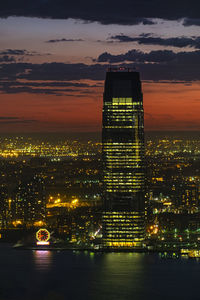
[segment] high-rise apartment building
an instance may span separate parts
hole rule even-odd
[[[23,225],[29,226],[33,226],[34,222],[41,221],[45,221],[46,213],[46,198],[44,181],[42,177],[38,175],[35,175],[35,176],[31,178],[24,179],[21,183],[16,189],[15,194],[16,192],[15,207],[15,219],[21,221]]]
[[[110,69],[106,75],[104,94],[103,113],[102,146],[103,156],[103,180],[104,186],[103,199],[104,203],[103,220],[103,245],[104,249],[126,249],[142,247],[145,234],[145,209],[144,186],[144,133],[143,100],[139,73],[124,69]]]

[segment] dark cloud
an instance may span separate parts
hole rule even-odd
[[[135,50],[131,50],[124,54],[115,55],[105,52],[98,56],[97,62],[98,62],[119,63],[127,61],[138,62],[151,62],[155,63],[168,62],[173,60],[177,57],[176,53],[170,50],[160,50],[152,51],[148,53],[146,53],[133,49]]]
[[[188,46],[193,47],[197,49],[200,49],[200,37],[192,38],[183,37],[167,38],[166,39],[158,37],[144,36],[144,35],[137,37],[132,37],[122,34],[119,35],[111,36],[111,41],[124,42],[122,43],[137,42],[138,44],[153,45],[170,46],[182,48]]]
[[[78,91],[80,94],[78,95],[81,95],[93,93],[92,90],[88,89],[89,88],[100,87],[97,85],[90,85],[85,83],[65,82],[32,82],[26,82],[20,81],[22,82],[15,80],[17,81],[0,81],[0,91],[3,93],[12,94],[21,93],[42,94],[55,95],[59,96],[64,95],[70,95],[77,96]],[[74,95],[72,94],[68,94],[70,93],[74,93]],[[71,88],[66,88],[68,87],[73,87]]]
[[[4,116],[0,116],[0,120],[13,120],[20,119],[18,117],[14,117],[10,116],[6,117]]]
[[[98,62],[116,63],[128,66],[132,64],[125,64],[124,62],[128,61],[133,62],[133,66],[141,73],[143,80],[152,80],[156,81],[167,80],[171,81],[175,80],[188,81],[200,80],[200,74],[198,70],[198,67],[200,63],[200,51],[174,53],[173,51],[162,50],[156,51],[152,51],[148,53],[144,53],[136,50],[132,50],[124,54],[112,55],[108,53],[104,53],[98,57]]]
[[[1,125],[6,124],[6,125],[9,124],[28,124],[37,122],[37,120],[15,120],[11,121],[1,121],[0,123]]]
[[[2,93],[11,94],[24,93],[35,94],[54,95],[58,96],[65,95],[70,95],[67,93],[71,93],[70,96],[72,95],[76,96],[78,92],[81,92],[82,95],[91,93],[91,91],[85,90],[81,90],[76,88],[76,90],[72,89],[66,89],[52,88],[48,88],[48,83],[46,88],[34,88],[30,86],[27,86],[25,82],[24,87],[22,83],[21,86],[19,86],[13,85],[9,83],[3,84],[0,83],[0,90]]]
[[[55,62],[51,63],[36,64],[28,63],[23,63],[1,64],[0,67],[0,79],[5,80],[25,79],[31,81],[38,80],[61,81],[70,81],[83,79],[102,80],[105,74],[106,67],[100,64],[88,65],[81,63],[76,64],[58,63]]]
[[[4,93],[11,94],[22,93],[39,94],[57,95],[59,95],[63,94],[67,92],[74,92],[74,90],[70,89],[57,89],[41,88],[43,89],[36,88],[26,87],[28,86],[15,87],[8,85],[4,85],[3,87],[2,85],[1,91]]]
[[[90,84],[83,82],[74,82],[81,79],[102,80],[104,77],[107,66],[103,66],[99,64],[92,65],[78,64],[52,63],[39,64],[23,63],[13,63],[11,64],[4,64],[0,65],[0,91],[7,94],[24,93],[54,95],[59,96],[64,95],[69,96],[84,97],[87,95],[97,95],[93,88],[102,87],[101,83]]]
[[[7,50],[2,50],[0,51],[0,55],[26,55],[30,53],[26,50],[24,49],[5,49]]]
[[[61,19],[65,19],[72,18],[82,20],[88,22],[92,22],[96,21],[105,24],[115,24],[134,25],[139,24],[150,25],[155,23],[147,17],[144,17],[141,9],[141,13],[137,13],[135,4],[133,5],[132,1],[126,0],[127,5],[123,3],[123,6],[119,3],[113,0],[108,1],[104,0],[98,2],[90,0],[80,1],[79,0],[71,1],[59,0],[55,2],[54,0],[41,1],[39,0],[31,0],[27,2],[23,0],[19,1],[11,0],[7,0],[9,1],[4,3],[1,6],[0,17],[18,16],[35,17],[44,18]],[[140,4],[138,8],[142,5]]]
[[[2,63],[7,62],[15,62],[15,58],[13,56],[3,55],[4,56],[0,56],[0,63],[1,63],[4,62]]]
[[[37,120],[29,119],[25,119],[17,117],[7,116],[9,117],[1,116],[0,117],[0,123],[1,125],[8,124],[24,124],[33,123],[37,122]]]
[[[160,50],[150,51],[149,53],[145,53],[134,49],[135,50],[131,50],[124,54],[115,55],[105,52],[98,56],[97,62],[119,63],[127,61],[138,63],[142,62],[143,63],[167,63],[172,62],[177,65],[178,64],[191,64],[193,65],[197,63],[200,63],[200,51],[184,52],[180,52],[176,53],[170,50]]]
[[[43,56],[52,55],[49,53],[39,53],[35,51],[30,51],[23,49],[6,49],[4,50],[0,50],[0,63],[5,62],[10,63],[17,62],[21,62],[25,60],[26,58],[34,56]]]
[[[0,85],[2,85],[6,86],[6,85],[18,87],[22,86],[33,87],[72,87],[81,88],[85,88],[89,87],[90,88],[102,86],[103,85],[94,84],[90,85],[92,84],[81,83],[73,82],[67,81],[69,82],[63,81],[43,82],[31,81],[27,82],[19,81],[0,81]]]
[[[8,0],[2,2],[1,7],[0,16],[3,17],[15,16],[38,17],[45,18],[64,19],[73,18],[88,21],[97,21],[103,24],[118,24],[131,25],[142,23],[148,25],[154,23],[148,18],[160,18],[174,20],[186,17],[189,19],[200,19],[200,5],[199,1],[193,0],[190,1],[186,0],[170,0],[166,1],[154,0],[149,1],[147,0],[124,0],[123,2],[114,0],[100,0],[102,1],[86,0],[82,1],[78,0],[71,1],[61,0],[45,0],[47,1],[39,0],[31,0],[27,1],[23,0],[15,1],[17,0]]]
[[[107,53],[101,54],[98,59],[98,63],[90,65],[85,64],[49,63],[38,64],[28,63],[24,63],[0,64],[0,90],[4,93],[27,93],[61,95],[65,94],[70,95],[80,95],[80,97],[87,94],[96,94],[90,87],[99,87],[99,84],[95,82],[92,86],[83,82],[78,83],[75,81],[87,80],[100,81],[100,86],[105,78],[106,71],[111,64],[132,68],[141,73],[141,77],[143,81],[172,81],[190,83],[191,81],[200,80],[200,74],[199,70],[200,60],[200,51],[184,52],[175,53],[175,52],[166,50],[152,51],[148,53],[132,50],[124,54],[114,55]]]
[[[193,19],[185,18],[183,22],[183,25],[186,26],[194,26],[192,25],[196,26],[200,26],[200,17],[197,19]]]
[[[110,37],[109,40],[117,42],[121,42],[126,43],[138,41],[139,38],[135,38],[122,34],[118,35],[115,35]]]
[[[76,42],[85,41],[82,39],[69,39],[64,38],[60,39],[52,39],[45,42],[48,43],[52,43],[67,42]]]
[[[2,50],[0,51],[0,55],[6,55],[21,56],[36,56],[40,55],[38,56],[43,55],[35,51],[30,51],[23,49],[4,49],[6,50]],[[44,55],[51,55],[48,53],[46,54]]]

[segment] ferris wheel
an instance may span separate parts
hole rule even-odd
[[[47,229],[42,228],[40,229],[36,232],[37,245],[49,245],[50,233]]]

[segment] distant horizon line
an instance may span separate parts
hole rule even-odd
[[[0,136],[2,134],[28,134],[32,133],[37,134],[53,134],[53,133],[68,134],[101,134],[101,131],[90,131],[86,132],[78,131],[25,131],[27,132],[19,131],[7,131],[3,132],[0,132]],[[200,132],[200,128],[199,130],[144,130],[144,132],[150,132],[154,133],[155,132],[172,132],[170,133],[177,132]]]

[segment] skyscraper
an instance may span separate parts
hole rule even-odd
[[[33,226],[34,222],[41,221],[45,221],[46,213],[46,202],[45,187],[43,178],[39,175],[34,175],[33,177],[29,178],[24,178],[19,186],[18,185],[16,189],[15,210],[16,210],[15,215],[15,219],[17,219],[21,221],[23,225],[29,226]]]
[[[104,203],[103,220],[103,245],[104,249],[127,249],[141,247],[143,243],[145,234],[145,209],[144,186],[144,132],[143,109],[143,100],[139,73],[124,69],[109,69],[106,76],[104,92],[102,140],[103,162],[103,180],[104,186],[103,199]]]

